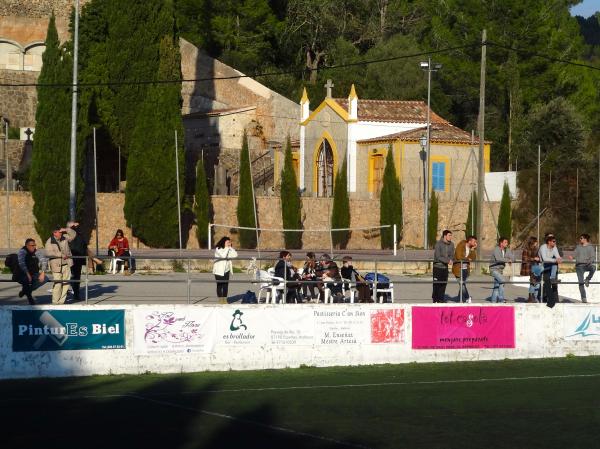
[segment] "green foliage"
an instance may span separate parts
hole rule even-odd
[[[512,234],[512,227],[511,204],[511,200],[509,186],[505,181],[503,188],[503,194],[501,200],[499,213],[498,218],[498,232],[499,236],[508,238],[510,241]]]
[[[398,236],[402,236],[402,215],[403,211],[402,194],[402,189],[398,177],[397,178],[393,155],[392,146],[389,145],[383,177],[383,184],[380,196],[380,225],[397,225]],[[381,228],[381,245],[382,249],[386,249],[393,248],[393,228]]]
[[[350,207],[347,186],[347,164],[345,158],[335,178],[334,187],[334,192],[331,221],[331,229],[349,228],[350,224]],[[332,234],[333,245],[339,249],[345,249],[350,238],[351,231],[334,231]]]
[[[471,235],[476,235],[477,231],[477,213],[478,205],[477,196],[477,192],[473,191],[469,202],[467,219],[465,223],[465,238]]]
[[[432,191],[430,201],[428,215],[428,224],[427,228],[428,236],[428,244],[430,248],[433,248],[435,244],[437,239],[438,221],[438,199],[435,191]]]
[[[208,247],[208,226],[211,220],[213,210],[212,208],[211,199],[208,188],[208,183],[202,157],[198,161],[196,168],[196,184],[195,193],[194,212],[196,219],[197,228],[196,233],[200,248],[204,248]]]
[[[137,120],[132,134],[133,138],[127,166],[127,182],[124,212],[127,222],[136,236],[146,244],[153,247],[177,247],[179,238],[179,218],[177,212],[177,197],[182,198],[182,188],[178,193],[176,181],[175,156],[179,159],[179,169],[180,185],[184,186],[183,129],[180,112],[180,84],[158,84],[150,86],[139,110],[143,120]],[[180,58],[177,38],[170,33],[162,37],[160,45],[160,65],[156,76],[160,79],[180,79]],[[166,22],[173,21],[167,9],[161,12],[162,19]],[[180,145],[179,151],[175,153],[174,131],[178,133]]]
[[[256,228],[255,213],[256,202],[253,192],[248,143],[248,139],[246,133],[244,133],[241,152],[240,153],[239,184],[239,189],[237,209],[237,218],[239,226],[244,227]],[[257,247],[257,237],[255,229],[239,229],[240,248],[251,249]]]
[[[36,230],[42,238],[49,237],[53,226],[66,223],[69,213],[69,185],[71,102],[72,98],[71,89],[63,88],[43,87],[49,84],[71,84],[72,66],[72,56],[59,42],[54,16],[50,17],[45,44],[46,48],[42,57],[43,65],[38,79],[37,98],[35,147],[33,152],[30,173],[29,184],[34,202],[33,212],[36,220],[35,224]]]
[[[302,205],[298,189],[298,185],[293,165],[291,146],[289,135],[286,144],[284,165],[282,173],[281,188],[281,192],[280,196],[283,225],[283,229],[302,229],[301,214],[301,209]],[[300,249],[302,246],[302,232],[284,232],[285,249]]]
[[[16,140],[20,139],[20,128],[16,127],[9,127],[8,130],[8,134],[7,138],[10,139]]]

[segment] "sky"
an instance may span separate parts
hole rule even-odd
[[[570,11],[573,16],[579,15],[586,18],[594,14],[595,12],[600,11],[600,0],[584,0],[579,4],[573,7]]]

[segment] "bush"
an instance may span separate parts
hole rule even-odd
[[[239,184],[239,189],[237,209],[238,226],[243,227],[256,228],[257,226],[255,219],[255,200],[253,192],[250,164],[250,160],[247,135],[244,133],[241,152],[240,153]],[[239,229],[239,240],[241,248],[252,249],[257,246],[257,238],[255,229]]]
[[[383,178],[383,185],[380,196],[380,225],[390,225],[391,227],[381,229],[381,248],[386,249],[393,248],[394,243],[393,240],[393,225],[397,225],[398,236],[402,235],[402,216],[403,210],[401,185],[396,175],[396,171],[393,156],[392,146],[390,144],[387,155]]]
[[[283,229],[299,229],[302,227],[301,216],[301,204],[296,175],[293,167],[293,163],[290,138],[288,136],[286,145],[284,165],[282,173],[281,190],[280,196],[283,225]],[[284,232],[284,237],[285,247],[289,249],[298,249],[302,247],[302,232]]]
[[[434,190],[431,195],[430,204],[428,215],[428,244],[429,248],[433,248],[437,239],[438,221],[438,198]]]
[[[350,226],[350,211],[349,198],[347,188],[347,166],[345,158],[343,163],[335,178],[333,203],[331,221],[331,229],[347,228]],[[333,245],[339,249],[345,249],[350,238],[350,230],[332,232]]]

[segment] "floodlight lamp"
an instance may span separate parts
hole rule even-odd
[[[421,69],[427,69],[429,68],[429,64],[428,61],[421,61],[420,64]]]

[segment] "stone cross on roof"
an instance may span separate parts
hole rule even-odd
[[[331,79],[328,79],[325,85],[323,86],[327,88],[326,98],[332,98],[332,89],[334,86],[334,85]]]

